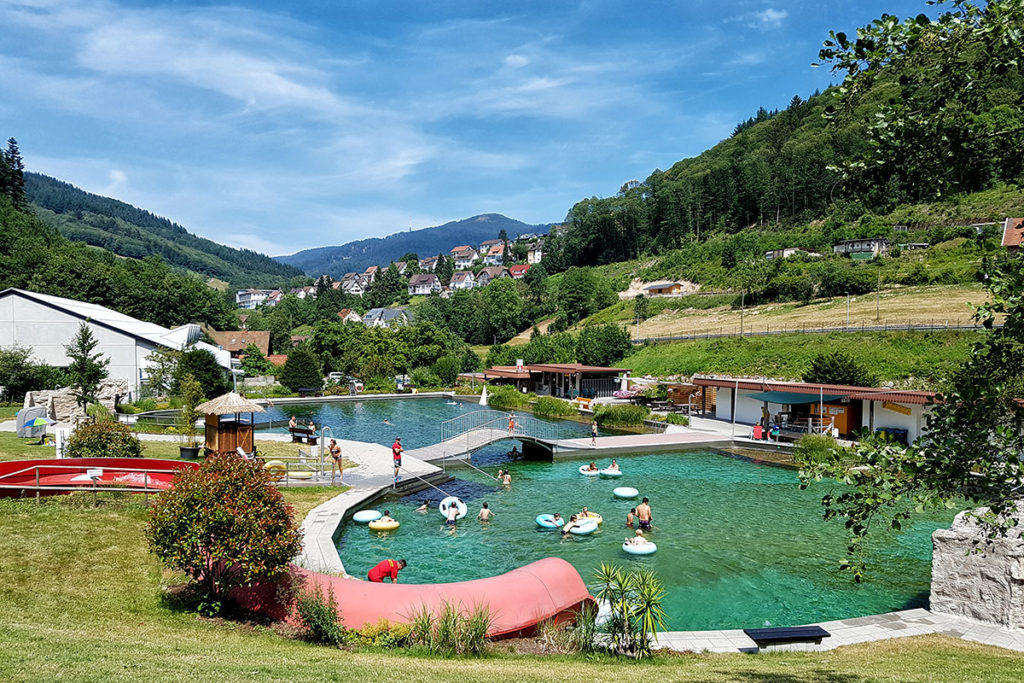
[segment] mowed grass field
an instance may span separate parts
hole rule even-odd
[[[878,313],[876,317],[876,296],[871,294],[850,297],[849,325],[853,327],[880,325],[933,324],[971,324],[973,307],[988,300],[988,294],[979,286],[927,286],[883,290],[878,297]],[[739,333],[741,326],[741,309],[730,304],[734,296],[692,297],[675,298],[657,297],[648,300],[651,317],[636,326],[633,300],[624,300],[587,318],[580,325],[612,322],[628,324],[630,333],[635,338],[685,334],[724,333]],[[775,303],[747,307],[742,313],[744,331],[789,330],[805,327],[841,327],[847,323],[847,297],[837,297],[830,299],[819,299],[807,304],[795,303]]]
[[[342,651],[283,637],[269,627],[202,618],[179,608],[167,596],[166,587],[181,578],[165,571],[147,551],[143,535],[147,511],[136,497],[107,498],[96,508],[88,496],[52,498],[43,502],[0,500],[0,673],[4,681],[72,680],[77,681],[329,681],[575,681],[620,683],[624,680],[708,681],[859,682],[882,680],[919,681],[1018,681],[1024,666],[1023,654],[937,636],[911,638],[841,648],[827,653],[794,653],[763,655],[662,655],[644,664],[602,657],[539,657],[508,654],[499,642],[482,659],[446,659],[411,651]],[[300,497],[324,499],[335,492],[285,491],[290,503]]]
[[[905,332],[798,334],[740,337],[660,343],[639,347],[616,366],[632,369],[634,376],[650,375],[663,377],[698,373],[746,376],[764,376],[777,379],[798,380],[818,353],[840,350],[848,353],[874,372],[881,382],[892,382],[904,387],[933,388],[947,374],[967,358],[972,344],[985,332]]]

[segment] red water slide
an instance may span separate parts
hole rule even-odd
[[[334,594],[344,626],[356,629],[377,623],[382,618],[390,622],[407,623],[424,608],[437,615],[447,602],[456,606],[466,615],[479,605],[490,610],[493,620],[488,635],[492,637],[530,634],[538,622],[549,619],[560,620],[568,617],[582,605],[594,601],[578,572],[568,561],[552,557],[539,560],[495,577],[454,583],[432,584],[404,584],[376,583],[313,572],[296,567],[294,571],[309,585],[315,585]],[[273,587],[261,586],[234,592],[234,598],[245,607],[278,619],[292,619],[285,608],[273,598],[278,593]]]
[[[34,496],[37,490],[43,495],[64,494],[76,489],[89,490],[115,487],[135,491],[159,491],[169,489],[175,474],[179,469],[199,467],[197,463],[184,461],[141,458],[76,458],[71,459],[23,460],[0,462],[0,497],[15,497]]]

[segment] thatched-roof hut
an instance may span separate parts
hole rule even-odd
[[[254,452],[254,427],[253,414],[265,411],[262,406],[234,392],[229,393],[210,400],[198,406],[197,410],[205,415],[205,447],[208,454],[215,452],[234,452],[239,446],[247,453]]]

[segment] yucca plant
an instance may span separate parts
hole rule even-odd
[[[484,605],[476,605],[468,617],[463,619],[460,640],[464,653],[477,655],[483,652],[486,641],[487,634],[492,624],[493,617],[488,607]]]
[[[625,571],[614,565],[604,563],[594,572],[597,582],[596,597],[609,605],[610,615],[605,624],[610,639],[609,648],[614,653],[640,658],[651,655],[651,640],[657,640],[657,630],[665,628],[665,613],[661,605],[665,594],[664,585],[653,571],[648,569]]]

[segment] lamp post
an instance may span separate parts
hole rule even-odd
[[[847,290],[846,295],[846,326],[848,329],[850,322],[850,294]]]

